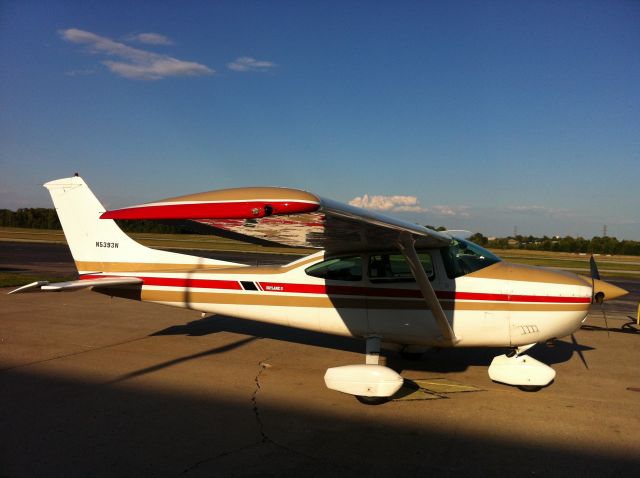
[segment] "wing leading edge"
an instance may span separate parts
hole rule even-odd
[[[436,247],[448,245],[451,241],[450,236],[413,223],[317,196],[309,192],[288,188],[263,187],[259,188],[241,188],[213,191],[163,200],[156,202],[105,212],[101,219],[150,219],[161,220],[184,219],[249,237],[262,239],[289,246],[317,248],[333,252],[379,248],[396,248],[401,234],[408,233],[416,240],[416,247]]]

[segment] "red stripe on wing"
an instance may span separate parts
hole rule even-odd
[[[146,219],[150,220],[157,219],[247,219],[260,218],[271,215],[308,213],[316,211],[320,205],[316,203],[293,201],[244,201],[240,202],[193,203],[162,205],[137,206],[104,212],[99,218],[104,219]]]

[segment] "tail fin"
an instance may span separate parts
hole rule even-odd
[[[112,219],[99,219],[105,209],[80,176],[50,181],[44,185],[50,193],[77,268],[80,273],[95,272],[115,272],[169,270],[184,270],[236,266],[240,264],[151,249],[138,243],[125,234]]]

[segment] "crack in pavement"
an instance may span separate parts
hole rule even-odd
[[[193,471],[202,465],[223,457],[229,456],[235,453],[244,451],[261,445],[263,442],[257,442],[242,446],[238,448],[222,452],[212,457],[203,459],[199,461],[184,469],[178,476],[182,476]]]
[[[272,358],[271,356],[259,362],[259,369],[254,378],[255,388],[250,399],[260,435],[260,441],[251,443],[237,448],[219,453],[211,457],[200,460],[185,468],[178,476],[183,476],[197,469],[201,466],[209,463],[221,458],[227,457],[236,453],[245,451],[265,445],[270,445],[287,452],[300,456],[318,463],[323,461],[315,457],[290,448],[275,441],[268,435],[265,429],[265,425],[262,419],[258,402],[258,395],[262,387],[260,379],[265,370],[272,366],[267,362]]]
[[[264,425],[260,416],[260,412],[257,401],[257,395],[261,388],[260,381],[260,376],[270,365],[266,362],[271,358],[269,357],[259,363],[260,368],[257,374],[254,379],[256,386],[252,395],[251,400],[253,406],[253,410],[258,426],[261,437],[261,443],[271,443],[275,444],[271,438],[266,434],[264,429]]]
[[[311,455],[306,454],[288,447],[273,440],[266,432],[264,423],[261,417],[257,398],[258,394],[261,389],[260,378],[265,370],[272,366],[267,362],[272,358],[271,356],[259,362],[260,368],[254,379],[256,386],[252,395],[251,400],[255,417],[258,424],[259,430],[261,437],[261,443],[266,444],[271,444],[281,449],[317,462],[322,461]]]
[[[270,365],[266,362],[271,358],[269,357],[264,360],[259,362],[260,369],[254,379],[256,386],[251,396],[252,408],[254,414],[258,425],[261,437],[260,441],[248,444],[235,449],[226,451],[198,461],[183,470],[178,476],[182,476],[194,471],[202,465],[206,464],[215,460],[229,456],[235,453],[244,451],[261,445],[267,443],[280,447],[268,437],[264,431],[264,426],[260,417],[260,413],[257,402],[257,395],[261,387],[260,382],[260,376]]]

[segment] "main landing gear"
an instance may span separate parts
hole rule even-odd
[[[516,386],[524,391],[531,392],[535,392],[548,385],[554,380],[556,373],[552,368],[533,358],[522,354],[527,350],[535,345],[535,343],[515,348],[510,354],[502,355],[494,358],[488,370],[489,375],[492,380],[498,382]]]
[[[363,404],[374,405],[384,403],[399,390],[403,383],[403,378],[393,370],[385,366],[379,365],[380,343],[380,337],[376,336],[367,337],[366,346],[366,363],[359,365],[351,365],[329,368],[324,376],[326,386],[330,389],[353,395]]]

